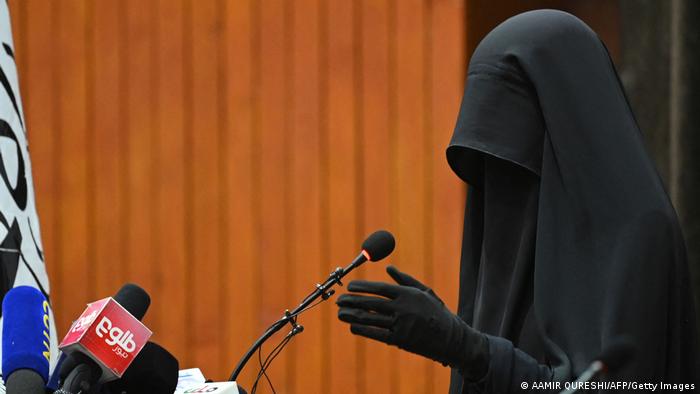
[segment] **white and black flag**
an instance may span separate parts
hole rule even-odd
[[[50,300],[49,280],[47,274],[40,234],[40,228],[35,204],[34,189],[26,133],[26,127],[19,87],[9,10],[6,1],[0,1],[0,188],[0,297],[4,297],[8,290],[17,286],[25,285],[37,288]],[[51,370],[55,366],[57,351],[57,341],[53,312],[50,312],[51,328]],[[0,335],[2,327],[0,323]]]

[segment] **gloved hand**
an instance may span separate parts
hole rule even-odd
[[[471,381],[477,381],[487,373],[489,360],[488,339],[446,308],[441,299],[429,288],[417,280],[392,266],[387,266],[387,272],[397,284],[356,280],[348,283],[348,291],[378,295],[374,296],[351,294],[343,294],[335,301],[339,307],[338,316],[340,320],[351,324],[351,333],[386,343],[423,356],[460,370],[465,378]]]

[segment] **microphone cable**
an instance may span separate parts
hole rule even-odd
[[[303,330],[303,326],[297,324],[296,321],[298,315],[317,306],[329,298],[321,298],[319,300],[294,314],[289,314],[282,320],[291,319],[293,328],[273,349],[266,357],[264,361],[262,359],[262,345],[258,350],[258,360],[260,365],[260,369],[252,387],[251,388],[251,394],[256,392],[260,379],[264,376],[268,383],[271,389],[273,394],[277,393],[276,392],[270,378],[266,372],[274,360],[282,351],[295,335],[300,334]],[[268,329],[269,330],[281,321],[278,321],[271,325]],[[331,290],[331,295],[335,291]]]
[[[276,390],[275,390],[270,378],[267,374],[266,371],[269,367],[274,359],[279,355],[286,345],[290,342],[292,337],[297,334],[292,330],[280,342],[268,355],[263,363],[261,349],[258,349],[258,358],[260,365],[260,370],[257,376],[251,389],[251,394],[255,394],[259,383],[261,378],[264,376],[267,381],[270,388],[273,394],[276,394]]]

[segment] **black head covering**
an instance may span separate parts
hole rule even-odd
[[[572,380],[609,344],[624,335],[636,346],[636,356],[618,376],[648,381],[694,383],[698,372],[696,326],[684,245],[677,218],[644,144],[606,48],[596,34],[576,17],[560,11],[542,10],[517,15],[498,26],[483,39],[470,60],[467,84],[455,132],[446,154],[453,171],[469,184],[461,266],[459,316],[484,333],[505,337],[544,364],[552,366],[554,380]],[[455,370],[450,392],[461,392],[461,378]]]

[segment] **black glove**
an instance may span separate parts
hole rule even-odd
[[[338,316],[340,320],[351,324],[351,333],[386,343],[423,356],[460,370],[465,378],[470,381],[477,381],[487,373],[489,360],[488,339],[446,308],[441,299],[429,288],[417,280],[392,266],[387,266],[387,272],[399,285],[359,280],[348,283],[348,291],[373,294],[381,297],[351,294],[343,294],[336,300],[339,307]]]

